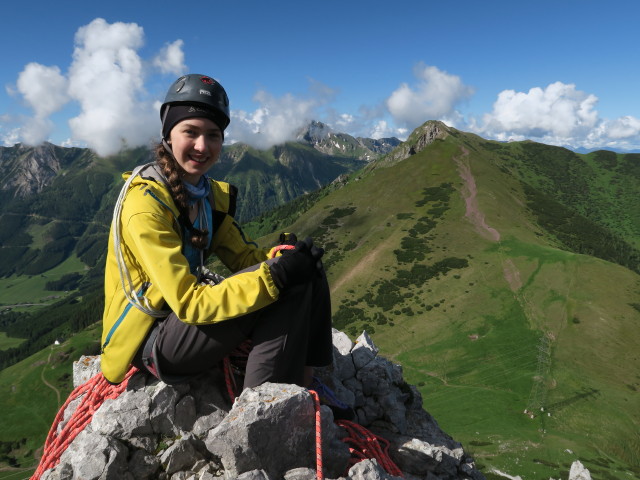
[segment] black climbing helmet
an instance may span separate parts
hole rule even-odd
[[[218,120],[219,127],[224,131],[230,122],[229,100],[225,90],[218,82],[209,76],[198,74],[188,74],[179,78],[170,86],[160,110],[160,115],[163,125],[163,130],[169,107],[175,105],[191,105],[204,108],[212,112]]]

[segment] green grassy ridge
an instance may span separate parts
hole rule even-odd
[[[346,329],[374,326],[373,339],[386,355],[403,364],[408,380],[420,386],[427,408],[447,431],[466,445],[478,443],[472,448],[485,468],[497,467],[525,478],[548,478],[568,469],[572,460],[578,458],[589,467],[614,478],[623,471],[637,468],[638,456],[633,443],[640,421],[632,406],[638,404],[637,386],[627,378],[636,378],[640,362],[633,354],[639,347],[628,330],[640,319],[631,304],[640,289],[637,274],[618,266],[561,249],[556,239],[536,225],[536,216],[527,210],[523,187],[482,154],[469,159],[479,190],[478,198],[490,225],[506,233],[499,243],[486,242],[465,220],[463,200],[455,195],[428,239],[429,256],[424,259],[428,265],[451,256],[468,259],[469,267],[433,279],[404,299],[400,314],[386,315],[387,323],[377,324],[381,307],[366,303],[367,290],[378,281],[391,281],[402,268],[392,252],[403,249],[402,243],[422,215],[415,210],[425,187],[435,188],[447,182],[460,190],[461,182],[451,158],[460,147],[453,138],[432,144],[426,150],[391,167],[377,169],[323,198],[288,228],[295,232],[312,232],[324,224],[334,226],[320,238],[336,246],[326,254],[330,262],[333,254],[342,257],[328,269],[332,286],[340,285],[334,293],[334,313],[346,305],[362,311]],[[529,418],[522,413],[529,400],[537,367],[538,338],[550,333],[557,336],[556,344],[543,390],[545,403],[556,406],[558,416]],[[613,344],[602,345],[590,330],[602,309],[616,313],[607,321],[623,331]],[[579,358],[590,360],[586,365],[576,364],[576,357],[563,355],[578,345],[599,349],[609,357],[604,362],[583,352]],[[509,260],[520,274],[520,283],[514,291],[505,279],[504,267]],[[623,378],[611,379],[610,370],[616,370],[621,349],[629,359]],[[604,291],[602,284],[631,285],[623,291]],[[349,215],[335,219],[335,213],[354,210]],[[603,418],[602,410],[612,410],[617,413]],[[595,389],[597,396],[580,396]],[[414,315],[401,312],[408,307]]]
[[[23,275],[20,276],[14,275],[8,277],[0,278],[0,311],[4,306],[25,303],[30,303],[41,304],[43,307],[50,306],[52,302],[69,294],[68,293],[52,291],[46,289],[47,282],[59,280],[66,275],[72,273],[79,273],[86,274],[87,267],[76,255],[72,255],[60,264],[52,269],[42,274],[29,276]],[[35,306],[33,307],[25,308],[24,311],[31,311],[40,307]]]
[[[0,368],[4,369],[35,353],[58,340],[72,337],[77,332],[101,319],[104,302],[102,290],[97,291],[86,292],[84,296],[75,296],[58,301],[48,309],[34,312],[28,315],[20,316],[9,324],[3,326],[3,330],[9,335],[15,338],[25,338],[26,340],[17,346],[0,351]]]
[[[605,151],[593,152],[589,154],[578,154],[562,148],[531,142],[521,142],[505,143],[482,141],[482,147],[493,152],[496,164],[532,187],[553,198],[558,202],[617,234],[638,248],[640,244],[640,208],[636,199],[640,193],[640,171],[633,166],[639,156],[635,154],[621,154]]]

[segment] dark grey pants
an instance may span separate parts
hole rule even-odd
[[[303,384],[305,366],[327,366],[332,360],[331,311],[329,287],[324,272],[320,272],[307,283],[293,287],[282,293],[276,302],[253,313],[218,323],[198,326],[184,323],[173,313],[156,325],[134,359],[134,366],[145,368],[167,383],[175,383],[214,368],[241,343],[250,338],[253,347],[247,360],[244,388],[254,387],[266,382]]]

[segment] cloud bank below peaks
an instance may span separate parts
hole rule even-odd
[[[313,120],[323,117],[322,110],[335,97],[335,92],[326,86],[312,80],[310,90],[307,96],[296,96],[292,94],[286,94],[278,98],[263,90],[257,91],[252,100],[258,104],[258,108],[252,112],[248,112],[241,110],[231,110],[232,119],[227,136],[230,142],[240,142],[248,144],[258,149],[265,149],[294,139],[299,131]]]

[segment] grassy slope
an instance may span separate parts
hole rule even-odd
[[[19,451],[12,454],[18,458],[21,466],[31,467],[35,464],[34,453],[42,447],[46,435],[59,408],[72,390],[71,363],[95,347],[100,335],[100,325],[96,324],[59,345],[48,348],[0,372],[0,387],[2,391],[0,398],[0,409],[3,413],[0,417],[0,441],[15,441],[26,437],[26,445]],[[0,472],[0,478],[17,478],[9,475],[12,470],[7,473]],[[51,384],[57,391],[48,386],[45,381]]]
[[[383,352],[403,365],[407,378],[421,388],[427,410],[437,418],[443,428],[475,452],[481,464],[531,478],[565,475],[573,459],[579,458],[602,477],[624,468],[634,468],[639,476],[640,382],[640,343],[635,333],[640,316],[629,304],[637,301],[640,282],[638,275],[622,267],[585,256],[562,251],[529,218],[520,184],[494,166],[488,154],[472,151],[467,157],[451,137],[392,167],[377,170],[327,197],[289,228],[293,231],[319,234],[324,242],[335,247],[326,254],[334,296],[334,312],[348,305],[366,312],[346,329],[353,334],[353,325],[375,331],[372,336]],[[447,257],[466,258],[470,265],[400,291],[407,297],[387,310],[375,304],[385,286],[375,287],[379,280],[392,280],[408,267],[397,262],[394,252],[422,216],[435,217],[433,201],[420,206],[424,187],[435,187],[446,181],[456,188],[438,225],[427,233],[424,250],[432,250],[420,263],[431,265]],[[485,221],[485,229],[473,224],[465,215],[468,187],[452,157],[468,164],[478,189],[476,200]],[[547,409],[532,419],[522,413],[527,406],[541,404]],[[354,213],[332,221],[332,212],[355,205]],[[544,336],[550,340],[548,362],[539,361]],[[388,323],[378,325],[375,314],[384,314]],[[500,233],[500,240],[495,242],[486,226]],[[334,227],[322,230],[323,222]]]
[[[634,478],[622,469],[639,468],[640,359],[636,330],[640,313],[628,304],[638,302],[640,278],[629,270],[600,260],[559,250],[557,242],[540,229],[527,211],[521,185],[494,165],[495,157],[478,146],[479,139],[466,135],[464,145],[452,138],[434,143],[422,152],[389,168],[381,168],[366,174],[353,174],[350,184],[321,198],[310,211],[284,230],[312,235],[328,248],[326,257],[337,319],[350,308],[361,313],[349,319],[345,329],[353,335],[366,327],[384,355],[404,365],[406,379],[421,388],[426,408],[452,436],[474,453],[486,472],[492,467],[529,479],[566,477],[572,459],[580,458],[597,478]],[[40,390],[44,409],[37,410],[50,421],[56,410],[55,393],[42,385],[41,376],[48,350],[0,373],[0,384],[4,391],[0,406],[6,412],[40,407],[30,404]],[[468,266],[425,277],[421,283],[398,287],[399,278],[414,264],[431,266],[448,257],[467,260]],[[28,420],[5,417],[3,422],[33,430],[34,439],[28,448],[35,449],[43,437],[38,415],[28,415]],[[474,198],[486,224],[483,228],[479,217],[465,217],[470,184],[461,173],[468,166],[478,191]],[[545,413],[529,418],[522,411],[536,400],[546,408]],[[425,257],[408,263],[399,263],[395,250]],[[549,341],[549,363],[538,361],[546,337]],[[75,354],[51,378],[62,378]],[[396,291],[402,295],[390,302],[382,294]],[[7,428],[5,439],[14,439],[20,433]],[[94,330],[88,338],[98,339],[100,333]],[[496,242],[489,228],[501,234]],[[427,225],[425,218],[431,218],[436,225]]]
[[[60,298],[66,296],[66,292],[59,292],[46,290],[45,286],[47,282],[61,279],[63,275],[74,272],[84,273],[87,267],[78,259],[76,255],[73,255],[57,266],[45,273],[40,275],[29,276],[23,275],[19,276],[13,275],[9,277],[0,278],[0,305],[12,305],[22,303],[39,303],[45,306],[53,301],[53,297]],[[25,311],[31,311],[38,306],[25,308]]]

